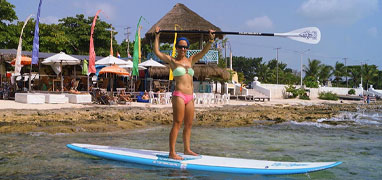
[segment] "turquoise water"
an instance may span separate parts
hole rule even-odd
[[[289,161],[308,161],[312,162],[325,161],[343,161],[342,165],[326,170],[307,174],[267,176],[257,175],[244,175],[206,172],[200,171],[184,171],[140,165],[129,163],[124,163],[101,159],[75,152],[66,148],[66,144],[74,142],[124,147],[141,149],[168,150],[168,138],[169,126],[163,126],[125,132],[102,133],[60,134],[51,135],[42,133],[18,134],[6,134],[0,136],[0,179],[289,179],[380,179],[382,175],[382,148],[381,137],[382,113],[361,111],[354,113],[344,112],[336,118],[321,120],[317,123],[301,123],[293,122],[269,126],[256,125],[249,127],[228,128],[200,127],[193,127],[192,142],[192,149],[200,154],[264,160]],[[182,151],[181,132],[178,139],[177,150]],[[325,121],[341,122],[338,126],[328,125]]]

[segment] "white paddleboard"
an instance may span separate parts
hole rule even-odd
[[[188,170],[196,170],[231,173],[254,174],[265,174],[269,175],[284,174],[296,174],[305,173],[322,170],[336,166],[343,162],[285,162],[269,161],[245,159],[221,157],[203,155],[197,156],[193,156],[180,154],[185,160],[176,160],[168,158],[168,152],[160,151],[146,150],[125,148],[106,146],[86,144],[81,144],[73,143],[66,146],[75,151],[107,159],[147,165]]]

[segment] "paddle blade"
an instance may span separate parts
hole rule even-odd
[[[274,36],[286,37],[297,41],[312,44],[317,44],[320,42],[321,38],[321,34],[320,30],[316,27],[305,27],[307,28],[303,28],[295,30],[290,32],[284,33],[274,33]]]

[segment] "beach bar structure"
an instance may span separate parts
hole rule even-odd
[[[162,30],[175,30],[175,26],[177,30],[200,31],[205,31],[212,30],[221,31],[221,29],[200,16],[196,13],[185,6],[184,4],[178,3],[164,16],[155,24],[151,27],[145,35],[146,39],[152,43],[155,37],[155,29],[158,25]],[[208,41],[210,35],[201,33],[178,33],[177,36],[180,37],[187,37],[191,43],[199,42],[199,50],[188,50],[186,57],[188,57],[200,52],[203,47],[203,42]],[[218,51],[214,50],[210,50],[199,62],[206,63],[218,63]],[[168,43],[172,44],[174,41],[174,33],[166,33],[162,32],[160,36],[161,43]],[[161,61],[153,53],[149,53],[146,59],[153,59],[157,61]],[[219,34],[216,34],[215,38],[223,39],[223,35]],[[171,55],[173,51],[161,51],[164,53]]]
[[[33,85],[41,84],[42,83],[48,84],[53,88],[47,91],[53,91],[57,89],[55,88],[60,88],[60,83],[58,75],[59,73],[54,66],[46,65],[40,63],[45,59],[54,55],[58,53],[51,53],[39,52],[39,61],[38,65],[33,65],[31,73],[31,80],[35,82],[31,84]],[[7,66],[11,66],[11,61],[16,57],[17,49],[0,49],[0,76],[1,81],[0,83],[5,81],[5,79],[10,79],[12,75],[11,72],[6,72]],[[76,58],[81,60],[81,63],[75,66],[71,67],[64,67],[67,68],[72,69],[72,71],[66,71],[66,76],[71,76],[71,78],[87,79],[87,75],[82,75],[81,71],[84,59],[88,59],[89,55],[70,55]],[[28,83],[30,65],[27,65],[22,68],[21,75],[16,77],[16,81],[25,80],[25,83]],[[22,51],[22,56],[29,57],[33,56],[31,51]],[[34,87],[30,87],[35,90],[45,90],[42,88]],[[103,58],[96,55],[96,60]],[[87,84],[87,81],[82,82]]]

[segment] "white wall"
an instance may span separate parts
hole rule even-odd
[[[355,91],[355,95],[358,95],[363,94],[363,89],[361,88],[349,88],[333,87],[320,87],[319,90],[319,92],[329,92],[329,91],[333,93],[336,93],[338,95],[347,95],[349,90],[352,89],[356,90]],[[317,96],[318,98],[318,93]]]
[[[348,88],[330,87],[322,87],[318,88],[306,88],[310,90],[310,97],[311,99],[315,99],[318,98],[320,92],[328,92],[330,91],[339,95],[347,95],[349,90],[352,89],[356,91],[355,95],[358,95],[363,93],[363,89],[361,88],[354,89],[354,88]],[[288,85],[274,84],[260,84],[260,88],[261,87],[270,91],[270,97],[276,99],[280,99],[284,98],[285,91],[285,87]],[[260,89],[259,86],[256,86],[253,88],[264,94],[266,94],[261,91],[257,89]],[[300,86],[296,84],[296,88],[300,88]]]

